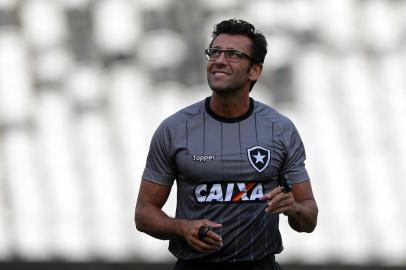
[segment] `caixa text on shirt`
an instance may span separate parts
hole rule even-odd
[[[264,193],[263,183],[259,182],[226,182],[222,183],[203,183],[197,186],[194,190],[194,194],[197,202],[202,203],[229,203],[260,202],[264,202],[260,200]]]

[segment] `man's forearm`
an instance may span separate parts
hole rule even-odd
[[[181,221],[170,217],[164,212],[160,209],[152,206],[144,206],[136,209],[135,214],[135,223],[138,230],[142,232],[146,233],[156,238],[163,240],[167,240],[175,236],[180,234],[179,229],[180,228],[179,223]]]
[[[295,214],[288,215],[288,221],[291,228],[299,232],[306,232],[310,233],[314,230],[317,224],[317,218],[318,210],[317,205],[314,200],[307,200],[297,203],[298,210]]]

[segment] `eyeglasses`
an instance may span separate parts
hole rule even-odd
[[[220,57],[223,51],[228,62],[232,62],[234,63],[238,62],[244,57],[245,57],[256,63],[259,63],[259,61],[255,60],[245,53],[236,49],[227,49],[211,48],[207,48],[209,49],[205,49],[205,53],[206,59],[210,61],[214,61]]]

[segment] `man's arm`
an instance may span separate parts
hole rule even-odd
[[[288,193],[283,193],[283,188],[279,187],[264,195],[263,200],[268,200],[268,207],[264,210],[270,214],[276,214],[283,213],[288,216],[288,221],[291,228],[299,232],[312,232],[315,228],[317,224],[318,207],[314,198],[310,181],[305,181],[303,182],[292,185],[292,191]]]
[[[284,211],[284,214],[288,216],[288,221],[291,228],[299,232],[306,232],[310,233],[316,228],[317,222],[318,209],[312,190],[310,181],[306,181],[293,185],[292,188],[293,202],[290,209]]]
[[[140,187],[135,212],[135,223],[138,230],[159,239],[166,240],[175,235],[179,234],[178,230],[179,226],[176,225],[176,221],[168,216],[161,210],[168,198],[171,190],[171,186],[160,185],[143,179]]]
[[[166,240],[178,236],[183,237],[192,247],[201,252],[214,250],[219,248],[222,244],[222,238],[213,231],[208,232],[203,241],[198,239],[198,231],[201,226],[210,226],[214,228],[218,228],[222,225],[206,220],[193,220],[177,219],[169,217],[166,213],[162,211],[162,207],[166,203],[172,187],[154,183],[143,179],[140,188],[135,211],[135,223],[138,230],[159,239]]]

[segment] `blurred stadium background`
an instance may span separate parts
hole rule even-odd
[[[276,258],[289,269],[344,269],[382,267],[404,269],[406,265],[406,212],[403,207],[406,187],[406,1],[402,0],[131,0],[0,0],[0,266],[3,270],[24,267],[46,269],[41,263],[53,262],[58,270],[74,263],[96,263],[98,269],[163,269],[175,260],[167,250],[167,242],[157,240],[137,232],[133,223],[133,210],[151,136],[160,121],[177,110],[210,94],[206,81],[203,50],[209,43],[212,26],[221,20],[236,17],[250,21],[265,33],[270,43],[262,77],[254,89],[253,97],[275,107],[293,119],[299,128],[307,150],[307,162],[320,212],[318,229],[311,235],[298,234],[289,229],[285,217],[281,222],[285,251]],[[175,212],[175,189],[165,208],[170,214]]]

